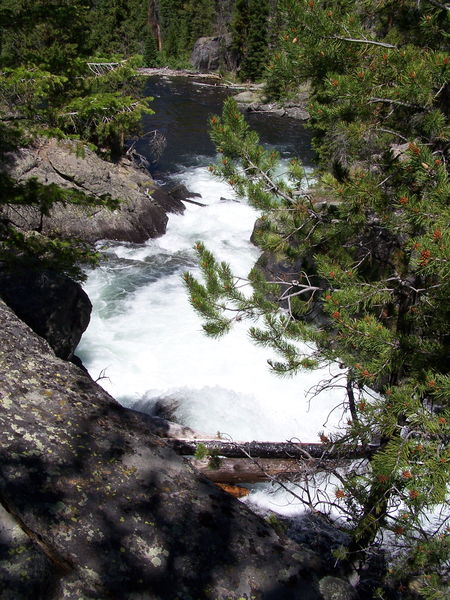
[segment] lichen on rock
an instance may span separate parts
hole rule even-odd
[[[63,188],[71,188],[85,193],[96,199],[106,195],[121,202],[120,207],[113,211],[101,206],[68,206],[54,205],[49,216],[44,216],[41,224],[41,216],[38,210],[32,207],[15,208],[13,221],[24,230],[39,230],[44,234],[55,234],[66,237],[74,237],[89,242],[107,239],[139,243],[164,234],[168,219],[166,212],[182,211],[184,207],[181,202],[175,206],[170,196],[160,190],[148,172],[138,168],[126,157],[117,163],[107,162],[86,147],[69,140],[37,139],[33,145],[6,155],[2,169],[19,182],[34,178],[45,184],[55,184]],[[3,208],[4,214],[8,217],[8,208]]]
[[[0,590],[11,590],[11,595],[1,599],[50,598],[57,600],[99,599],[113,598],[123,600],[172,600],[176,598],[222,600],[282,598],[286,600],[322,600],[318,582],[322,574],[321,558],[307,547],[282,538],[263,520],[233,498],[196,473],[159,438],[153,435],[149,417],[121,406],[76,366],[57,358],[45,341],[35,334],[0,300],[0,398],[7,400],[0,403],[0,501],[26,536],[15,542],[0,533]],[[23,564],[18,546],[25,545],[37,558]],[[24,571],[23,579],[14,576],[18,568]]]

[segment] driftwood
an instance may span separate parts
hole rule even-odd
[[[321,471],[330,468],[335,468],[344,461],[367,457],[371,452],[364,448],[337,449],[333,448],[328,448],[323,444],[312,444],[284,442],[234,442],[219,440],[200,440],[172,439],[166,441],[176,452],[187,457],[191,464],[213,482],[234,484],[243,483],[256,483],[275,479],[286,479],[310,470]],[[210,455],[204,458],[198,458],[194,456],[200,444],[201,451]]]
[[[250,494],[250,490],[244,487],[236,485],[231,485],[223,483],[216,483],[216,485],[225,491],[229,494],[237,498],[241,498],[246,496]]]
[[[151,76],[155,75],[162,76],[176,77],[179,76],[187,77],[206,78],[220,80],[221,76],[216,73],[200,73],[195,71],[189,70],[176,70],[166,67],[160,68],[142,68],[136,69],[140,75]]]
[[[189,198],[184,198],[183,197],[182,202],[186,202],[203,207],[208,206],[204,203],[200,203],[202,202],[195,201]]]

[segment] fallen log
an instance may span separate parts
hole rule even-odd
[[[370,456],[371,450],[365,447],[349,448],[330,446],[320,443],[274,442],[261,442],[257,441],[245,442],[237,442],[221,440],[201,439],[182,439],[176,438],[165,440],[178,454],[189,456],[200,452],[206,455],[224,456],[230,458],[236,458],[299,459],[307,459],[312,458],[326,460],[340,458],[351,459],[362,458]]]
[[[236,485],[232,485],[224,483],[216,483],[216,485],[232,496],[237,498],[241,498],[246,496],[249,495],[250,491],[249,489]]]
[[[300,473],[306,468],[306,462],[302,462],[296,459],[262,459],[254,460],[246,458],[222,458],[211,467],[211,462],[209,458],[199,459],[191,457],[187,457],[188,462],[206,476],[209,480],[219,484],[257,483],[277,478],[287,478]]]
[[[182,202],[186,202],[203,207],[208,206],[204,203],[200,203],[202,202],[195,201],[189,198],[183,198]]]

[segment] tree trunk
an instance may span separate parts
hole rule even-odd
[[[188,459],[191,464],[213,482],[222,484],[227,483],[231,484],[244,483],[256,483],[270,480],[275,477],[290,477],[301,472],[306,466],[306,462],[301,463],[298,459],[262,459],[254,460],[246,458],[223,458],[219,460],[217,466],[210,466],[211,461],[207,458],[199,459],[189,457]]]
[[[155,39],[157,44],[158,51],[162,51],[162,44],[160,28],[155,4],[155,0],[148,0],[148,24],[153,33]]]
[[[326,460],[340,458],[351,459],[367,457],[371,454],[370,449],[361,447],[341,448],[328,447],[320,443],[267,442],[237,442],[220,440],[202,439],[193,440],[187,439],[167,439],[167,443],[178,453],[184,455],[195,455],[199,445],[207,454],[232,458],[301,459],[305,460],[311,458]]]

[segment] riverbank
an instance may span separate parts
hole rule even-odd
[[[183,212],[184,204],[178,199],[173,197],[155,183],[149,172],[139,168],[125,156],[118,163],[106,162],[85,145],[68,140],[58,140],[50,138],[39,138],[31,145],[6,156],[4,170],[19,183],[35,178],[41,183],[54,184],[64,189],[71,189],[87,195],[94,200],[93,206],[55,204],[50,211],[42,211],[37,207],[4,207],[3,216],[10,219],[20,231],[37,231],[41,234],[75,238],[91,243],[104,239],[118,240],[140,243],[165,233],[168,220],[167,212]],[[101,200],[108,196],[119,203],[114,211],[95,204],[95,199]]]

